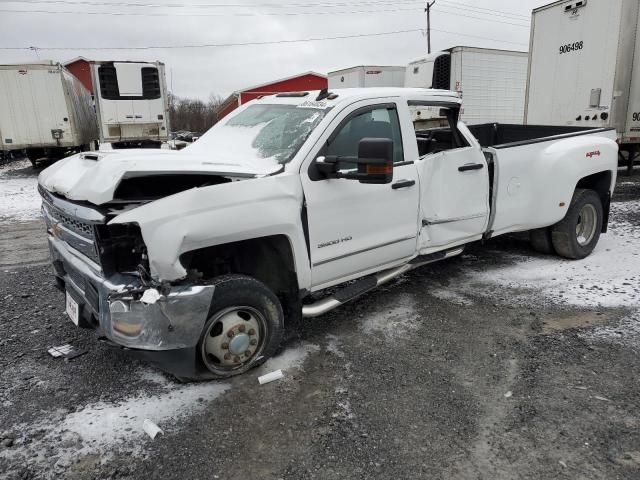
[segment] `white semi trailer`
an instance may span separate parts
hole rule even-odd
[[[168,140],[169,126],[169,112],[164,63],[158,62],[101,61],[91,61],[90,66],[92,83],[94,88],[95,103],[100,127],[100,144],[110,144],[114,148],[159,147]]]
[[[369,66],[357,66],[339,70],[328,73],[328,87],[331,89],[342,88],[387,87],[400,87],[404,86],[405,66]]]
[[[530,43],[530,60],[526,101],[526,124],[569,125],[585,127],[612,127],[616,129],[620,150],[627,153],[622,157],[631,171],[634,159],[640,151],[640,43],[639,26],[640,4],[637,0],[563,0],[533,10]]]
[[[528,53],[524,52],[488,49],[464,46],[456,46],[427,56],[407,64],[405,76],[405,86],[449,90],[457,92],[464,100],[464,106],[460,118],[468,124],[479,124],[495,122],[510,124],[522,124],[524,113],[524,102],[526,85]],[[425,127],[436,126],[440,123],[445,124],[447,120],[439,116],[439,109],[413,108],[414,121],[422,123]]]
[[[41,159],[56,160],[71,153],[87,150],[98,137],[96,117],[90,94],[78,80],[61,65],[51,62],[30,64],[0,65],[0,159],[9,158],[12,154],[24,152],[34,166]]]

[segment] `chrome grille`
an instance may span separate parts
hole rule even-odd
[[[70,247],[81,253],[94,262],[100,264],[96,241],[95,228],[93,224],[76,217],[58,208],[53,204],[56,200],[52,199],[51,195],[41,189],[41,194],[43,198],[43,211],[48,230],[51,234],[67,243]],[[85,207],[84,211],[89,211]]]
[[[49,212],[54,219],[68,229],[89,239],[94,239],[94,230],[92,225],[81,221],[72,217],[49,205],[48,208]]]
[[[86,288],[85,281],[84,277],[81,274],[71,267],[67,265],[65,266],[66,272],[75,285],[84,293]]]

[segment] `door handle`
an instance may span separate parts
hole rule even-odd
[[[397,189],[410,187],[416,184],[415,180],[412,180],[406,179],[404,180],[400,180],[393,184],[392,185],[392,189]]]
[[[479,170],[484,168],[484,164],[465,164],[465,165],[458,167],[458,171],[463,172],[475,170]]]

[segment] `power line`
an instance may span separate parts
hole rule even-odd
[[[467,9],[471,9],[476,10],[485,11],[489,14],[500,14],[504,15],[508,17],[518,17],[523,19],[530,20],[530,16],[521,14],[514,13],[498,10],[481,7],[474,5],[452,1],[446,0],[442,0],[442,4],[443,3],[449,4],[456,7],[464,7]],[[481,11],[476,13],[482,13]]]
[[[437,29],[432,27],[431,30],[443,33],[462,36],[467,37],[479,39],[488,40],[496,42],[529,47],[528,43],[513,42],[501,39],[497,39],[488,37],[481,36],[468,34],[464,34],[459,32],[454,32],[445,30]]]
[[[113,6],[124,8],[177,8],[181,9],[188,8],[198,9],[203,8],[209,9],[214,8],[265,8],[319,8],[352,7],[356,6],[361,7],[368,6],[372,7],[381,6],[394,6],[399,4],[403,6],[414,5],[421,5],[420,0],[399,0],[395,1],[383,0],[362,0],[351,2],[327,2],[323,1],[300,4],[302,3],[265,3],[251,4],[247,3],[231,4],[215,4],[209,3],[203,4],[173,3],[140,3],[105,1],[74,0],[0,0],[1,3],[40,4],[60,4],[77,6],[81,5],[90,7]],[[444,1],[442,3],[448,4],[452,7],[477,14],[497,16],[513,20],[524,19],[530,19],[526,16],[456,2]]]
[[[469,18],[496,23],[506,24],[509,25],[518,26],[526,28],[530,28],[529,24],[516,23],[500,20],[463,14],[458,12],[452,12],[448,10],[443,10],[439,9],[435,11],[441,13],[448,15]]]
[[[120,16],[165,17],[249,17],[272,16],[304,16],[327,15],[352,14],[394,13],[403,12],[417,12],[418,8],[398,8],[394,9],[357,10],[339,11],[289,12],[235,12],[213,13],[178,13],[156,12],[103,12],[71,11],[29,10],[20,10],[12,9],[10,10],[0,9],[0,13],[42,14],[57,15],[65,15]],[[528,25],[472,15],[440,9],[438,12],[447,15],[468,18],[495,23],[517,26],[529,29]]]
[[[224,4],[185,4],[141,3],[100,1],[97,2],[85,0],[71,1],[73,0],[0,0],[0,3],[41,4],[57,4],[91,6],[143,7],[146,8],[258,8],[262,7],[271,8],[328,8],[350,6],[390,6],[398,4],[420,4],[419,0],[399,0],[394,2],[387,0],[361,0],[353,2],[323,2],[299,3],[257,3],[252,4],[248,3]]]
[[[406,8],[404,9],[384,9],[368,10],[346,11],[332,11],[328,12],[324,11],[314,12],[235,12],[213,13],[178,13],[156,12],[98,12],[76,11],[60,11],[38,10],[10,10],[0,9],[1,13],[45,14],[58,15],[87,15],[118,16],[167,17],[249,17],[272,16],[302,16],[325,15],[350,14],[383,13],[408,12],[418,12],[420,8]]]
[[[330,8],[350,6],[367,7],[421,5],[420,0],[398,0],[394,1],[384,0],[362,0],[351,2],[330,2],[324,1],[308,3],[264,3],[252,4],[248,3],[224,4],[207,3],[203,4],[139,3],[106,1],[72,0],[0,0],[1,3],[40,4],[61,4],[79,6],[79,5],[91,7],[114,6],[128,8],[196,8],[247,8],[251,7],[260,8]],[[485,15],[496,16],[512,20],[529,20],[528,16],[451,1],[443,0],[442,2],[447,7],[456,9],[456,14],[460,14],[458,10],[464,11],[478,15]],[[12,10],[18,13],[26,13],[26,10]],[[44,13],[49,12],[42,10],[33,10],[37,13]],[[89,14],[97,14],[97,12],[85,12]],[[55,13],[73,13],[71,12],[51,12]],[[237,14],[242,17],[247,14]],[[338,14],[343,12],[333,12]]]
[[[0,50],[28,50],[32,49],[53,51],[53,50],[134,50],[169,49],[207,48],[222,47],[247,46],[309,42],[367,37],[382,36],[398,34],[420,32],[424,30],[420,28],[385,32],[380,32],[364,34],[345,35],[329,37],[316,37],[312,38],[270,41],[259,41],[251,42],[229,43],[202,44],[180,45],[150,46],[126,47],[0,47]]]
[[[0,47],[0,50],[27,50],[58,51],[64,50],[81,51],[120,50],[118,51],[131,50],[184,49],[195,48],[207,48],[264,45],[298,43],[368,37],[384,36],[407,33],[424,32],[423,28],[412,29],[384,32],[326,37],[320,37],[301,39],[231,43],[203,44],[181,45],[151,46],[125,47],[39,47],[35,46],[21,47]],[[444,30],[441,29],[431,28],[432,31],[436,31],[442,33],[467,37],[514,45],[524,46],[527,44],[499,39]]]

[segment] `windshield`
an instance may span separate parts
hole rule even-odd
[[[214,148],[218,161],[239,164],[254,164],[258,161],[262,166],[266,163],[283,164],[289,162],[324,116],[326,111],[321,109],[300,107],[295,105],[272,105],[253,105],[228,119],[216,125],[188,149],[192,152],[200,151],[210,153]]]

